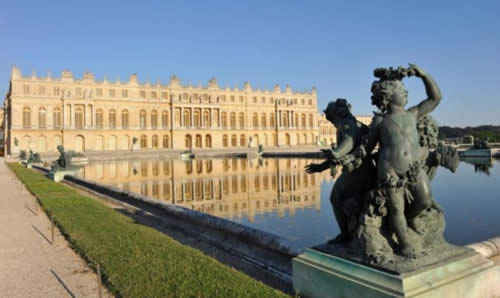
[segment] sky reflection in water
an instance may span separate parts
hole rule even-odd
[[[259,165],[256,161],[240,160],[219,160],[195,162],[190,166],[181,161],[123,161],[88,165],[81,174],[89,179],[124,188],[172,203],[174,195],[178,205],[219,216],[261,230],[279,235],[289,240],[292,245],[300,249],[322,243],[334,237],[339,231],[332,212],[329,198],[334,182],[329,176],[329,171],[316,175],[313,184],[309,175],[306,185],[303,167],[312,160],[293,159],[289,160],[266,160],[264,164]],[[500,166],[498,161],[478,166],[476,161],[462,162],[454,174],[440,167],[432,183],[434,196],[443,209],[446,217],[445,238],[452,243],[462,245],[480,241],[500,235]],[[183,199],[179,194],[183,189],[186,193]],[[126,170],[126,177],[119,176]],[[209,193],[216,199],[209,199]]]

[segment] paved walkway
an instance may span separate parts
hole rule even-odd
[[[51,244],[50,221],[40,209],[36,216],[35,199],[17,179],[7,167],[2,157],[0,159],[0,296],[5,297],[98,297],[97,278],[93,271],[89,269],[81,258],[75,254],[63,237],[56,228],[54,245]],[[103,288],[104,297],[108,297],[109,293]]]

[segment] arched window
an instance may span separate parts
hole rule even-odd
[[[299,121],[299,115],[296,113],[294,113],[294,120],[293,125],[294,127],[298,127]]]
[[[82,129],[84,126],[84,114],[83,107],[79,106],[75,108],[75,128],[80,129]]]
[[[228,147],[228,136],[225,134],[224,133],[222,141],[223,145],[223,147]]]
[[[225,128],[227,127],[227,114],[226,112],[222,112],[221,117],[222,127]]]
[[[142,135],[140,141],[141,150],[142,149],[146,149],[147,147],[147,137],[146,135]]]
[[[265,113],[262,113],[261,118],[261,123],[263,128],[266,128],[267,126],[267,118]]]
[[[246,138],[244,134],[241,134],[240,137],[240,146],[246,146]]]
[[[189,149],[193,148],[192,147],[192,139],[191,134],[190,136],[189,134],[185,136],[185,147]]]
[[[185,127],[191,127],[191,110],[189,109],[184,109],[183,122]]]
[[[96,112],[96,128],[103,128],[103,110],[101,109],[97,109]]]
[[[209,110],[204,110],[203,113],[203,126],[208,127],[212,126],[211,125],[210,113]]]
[[[167,128],[169,125],[169,114],[167,110],[163,110],[162,113],[162,126],[163,128]]]
[[[244,113],[242,112],[240,112],[238,117],[239,119],[239,127],[240,129],[244,129],[245,127],[245,120]]]
[[[232,129],[235,129],[236,127],[236,114],[233,112],[231,112],[230,117],[230,124]]]
[[[140,128],[146,128],[147,126],[147,114],[145,110],[141,110],[140,113]]]
[[[301,124],[302,128],[305,128],[306,126],[306,116],[305,114],[301,114]]]
[[[231,145],[232,147],[236,147],[237,145],[237,137],[234,133],[231,137]]]
[[[195,137],[195,147],[198,148],[202,148],[202,136],[199,134],[198,133]]]
[[[274,128],[275,126],[275,117],[274,112],[270,114],[270,127]]]
[[[159,140],[158,142],[158,137],[157,135],[153,135],[152,140],[152,148],[154,149],[158,149],[159,143],[158,145]]]
[[[194,112],[194,125],[197,129],[198,128],[201,126],[201,118],[200,111],[199,109],[195,109]]]
[[[163,137],[162,144],[163,146],[161,147],[165,148],[169,148],[169,137],[168,135],[164,135]]]
[[[210,136],[208,133],[205,137],[205,147],[207,148],[211,148],[212,146],[211,134]]]
[[[253,113],[253,115],[252,120],[253,118],[252,124],[254,128],[257,128],[258,126],[258,115],[257,113]]]
[[[286,145],[290,145],[290,136],[287,132],[287,134],[285,134],[285,141]]]
[[[109,128],[116,128],[116,111],[113,109],[112,108],[109,112]]]
[[[158,112],[155,110],[154,109],[151,113],[151,127],[154,129],[158,128]]]
[[[273,133],[272,136],[271,144],[274,146],[278,145],[277,144],[277,137],[275,133]]]
[[[43,107],[41,107],[38,112],[38,127],[41,128],[46,128],[46,109]]]
[[[300,144],[300,136],[297,132],[296,137],[296,144]]]
[[[122,123],[122,127],[123,129],[127,129],[129,126],[129,113],[127,109],[123,109],[121,115]]]
[[[288,111],[283,111],[282,114],[283,115],[282,119],[283,123],[282,122],[282,127],[289,127],[289,118]]]
[[[55,107],[53,111],[53,127],[56,128],[61,128],[62,126],[62,119],[61,108],[57,107]]]
[[[313,128],[313,115],[311,114],[309,114],[309,128]]]

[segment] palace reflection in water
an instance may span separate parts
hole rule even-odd
[[[91,164],[80,170],[80,175],[87,179],[118,187],[124,190],[137,193],[170,203],[216,216],[231,219],[245,217],[252,223],[256,215],[272,212],[278,214],[281,218],[286,212],[290,216],[294,216],[297,209],[308,208],[320,209],[321,202],[320,188],[321,182],[333,180],[329,171],[312,175],[305,173],[304,167],[313,160],[301,159],[269,159],[259,160],[237,159],[214,159],[212,160],[192,160],[188,161],[172,160],[159,160],[121,161]]]

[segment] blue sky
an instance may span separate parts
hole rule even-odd
[[[500,123],[500,1],[216,1],[67,1],[2,1],[0,5],[0,35],[2,39],[0,50],[0,95],[7,92],[12,64],[20,67],[23,73],[59,76],[62,70],[70,68],[78,78],[85,71],[91,71],[99,78],[126,80],[131,73],[138,73],[140,81],[167,82],[170,75],[175,73],[186,83],[206,85],[209,78],[215,76],[221,86],[242,86],[245,80],[257,88],[271,88],[276,83],[298,90],[318,87],[318,102],[321,109],[332,99],[343,96],[351,101],[354,114],[371,114],[374,109],[370,104],[370,87],[373,80],[373,69],[382,66],[405,65],[409,62],[418,64],[435,78],[441,88],[444,100],[432,115],[443,125],[459,126]],[[405,80],[409,93],[410,106],[425,98],[424,85],[416,78]]]

